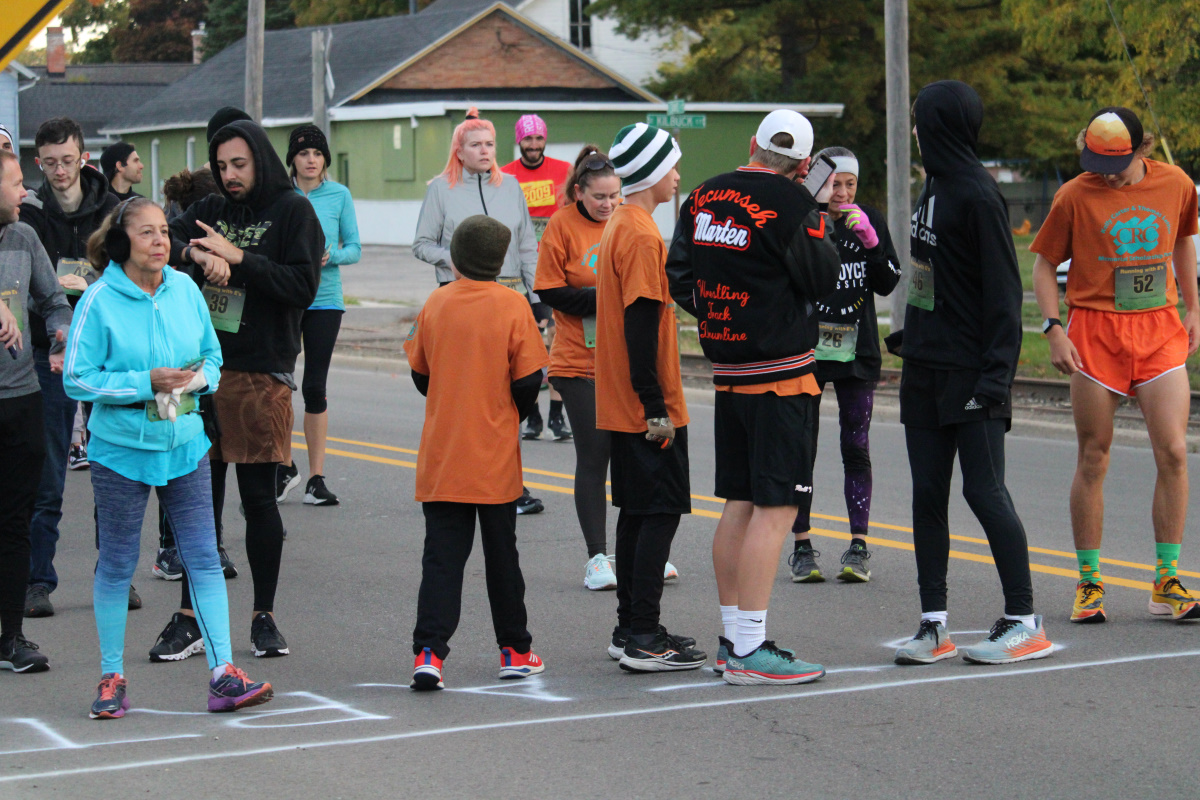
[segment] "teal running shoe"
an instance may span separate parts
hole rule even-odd
[[[729,655],[733,651],[733,646],[731,642],[723,636],[718,636],[719,645],[714,666],[712,668],[714,673],[719,676],[723,675]]]
[[[895,663],[903,665],[926,664],[953,657],[958,654],[957,648],[951,640],[944,624],[923,618],[915,636],[897,650],[894,657]]]
[[[1019,621],[1006,618],[999,619],[992,627],[988,637],[978,644],[963,648],[963,658],[970,662],[985,664],[1004,664],[1047,657],[1052,651],[1052,645],[1045,634],[1042,615],[1035,615],[1036,628],[1032,630]]]
[[[797,684],[812,682],[824,676],[825,672],[824,666],[805,662],[796,658],[793,651],[778,648],[773,641],[767,641],[746,657],[739,657],[730,649],[722,677],[728,684],[743,685]]]

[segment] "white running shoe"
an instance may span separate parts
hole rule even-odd
[[[672,583],[678,581],[679,577],[679,573],[676,567],[672,563],[668,561],[665,566],[664,573],[664,583]]]
[[[591,558],[586,565],[584,584],[587,589],[595,591],[604,590],[614,590],[617,586],[617,580],[611,564],[606,555],[601,553]]]

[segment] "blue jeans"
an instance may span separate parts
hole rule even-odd
[[[99,542],[99,558],[94,579],[93,602],[101,653],[101,672],[123,672],[123,653],[130,583],[138,562],[141,531],[150,490],[149,485],[128,479],[98,463],[91,463],[91,478],[96,501]],[[232,660],[227,592],[217,550],[212,501],[210,465],[206,455],[192,472],[169,481],[166,486],[155,487],[160,505],[164,508],[174,530],[180,557],[189,576],[192,603],[205,644],[209,669]]]
[[[43,405],[46,452],[36,496],[33,515],[30,523],[31,561],[29,585],[42,584],[52,593],[58,586],[58,578],[53,563],[58,540],[67,462],[77,403],[65,394],[61,374],[53,374],[50,369],[48,349],[34,349],[34,364],[40,385]]]

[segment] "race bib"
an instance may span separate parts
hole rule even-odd
[[[205,284],[202,293],[208,306],[213,327],[217,330],[236,334],[240,329],[246,295],[243,289],[226,286],[222,287]]]
[[[934,275],[932,265],[928,262],[912,257],[911,262],[912,268],[907,300],[907,304],[929,311],[934,311]]]
[[[61,278],[70,275],[83,277],[89,286],[98,279],[99,275],[91,263],[85,260],[61,258],[57,266],[57,276]],[[64,288],[65,295],[78,296],[82,295],[82,290]]]
[[[838,323],[822,321],[819,324],[819,338],[815,355],[816,359],[827,361],[849,362],[854,360],[858,334],[858,322],[848,323]]]
[[[548,225],[549,218],[543,217],[531,217],[532,226],[536,241],[540,243],[541,240]]]
[[[525,295],[527,294],[523,281],[521,277],[497,277],[497,282],[506,287],[512,289],[520,294]]]
[[[19,303],[19,296],[16,290],[12,290],[12,293],[0,295],[0,302],[4,303],[10,313],[12,313],[16,320],[17,330],[24,332],[24,324],[23,311]]]
[[[1157,308],[1167,305],[1167,282],[1170,278],[1166,262],[1136,266],[1118,266],[1114,271],[1114,287],[1115,309],[1119,311],[1141,310]]]
[[[584,346],[590,349],[594,349],[596,345],[596,317],[594,314],[582,317],[583,332]]]

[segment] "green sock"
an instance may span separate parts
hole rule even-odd
[[[1182,544],[1156,543],[1157,571],[1157,582],[1162,583],[1167,577],[1176,577],[1177,563]]]
[[[1102,583],[1099,564],[1100,554],[1100,549],[1083,550],[1077,549],[1076,551],[1079,568],[1080,580],[1093,583]]]

